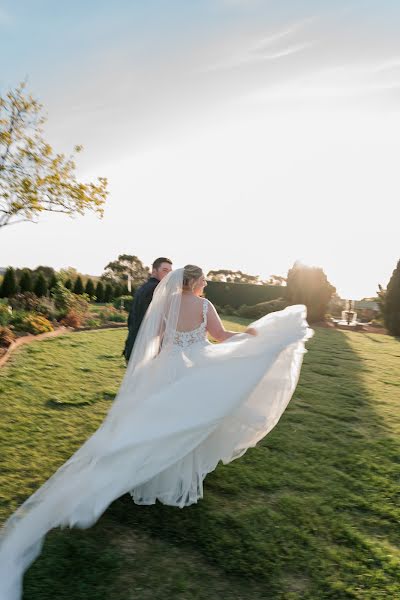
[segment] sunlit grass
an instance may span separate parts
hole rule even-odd
[[[308,342],[301,379],[290,405],[275,429],[256,447],[228,466],[220,466],[205,480],[205,497],[197,505],[181,510],[163,506],[136,507],[128,495],[116,500],[93,528],[86,530],[55,530],[48,534],[42,554],[26,574],[26,596],[30,600],[73,598],[77,600],[180,599],[252,599],[307,600],[359,598],[371,600],[400,598],[399,501],[400,412],[400,342],[387,336],[317,329],[315,337]],[[0,423],[1,457],[0,517],[2,521],[62,464],[99,425],[108,409],[125,370],[121,353],[127,330],[106,330],[68,335],[34,343],[17,351],[0,373],[0,399],[3,415]],[[231,318],[225,325],[231,329],[245,325],[248,321]]]

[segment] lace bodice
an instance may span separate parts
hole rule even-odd
[[[174,337],[173,344],[180,347],[185,348],[199,342],[204,342],[206,338],[207,328],[207,315],[208,303],[205,298],[203,301],[203,320],[199,327],[193,330],[187,331],[176,331]]]

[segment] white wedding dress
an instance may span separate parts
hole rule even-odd
[[[301,304],[268,315],[253,323],[258,335],[239,334],[220,344],[211,344],[207,339],[207,322],[208,300],[203,301],[203,321],[199,327],[189,332],[179,332],[176,328],[182,270],[176,270],[159,284],[142,327],[119,392],[103,424],[64,465],[11,515],[0,532],[0,600],[19,600],[22,596],[23,573],[40,553],[46,533],[54,527],[91,527],[115,499],[128,492],[136,504],[154,504],[158,498],[162,503],[182,508],[198,501],[203,495],[203,481],[207,473],[215,469],[219,461],[227,463],[238,457],[264,437],[278,422],[296,387],[305,350],[304,343],[313,333],[306,322],[306,308]]]

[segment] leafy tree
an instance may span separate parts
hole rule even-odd
[[[95,294],[97,302],[101,303],[104,302],[104,295],[105,293],[103,283],[100,281],[99,280],[96,286]]]
[[[68,157],[63,154],[55,154],[52,148],[43,138],[43,128],[46,118],[43,113],[43,106],[25,91],[26,83],[22,81],[16,89],[9,90],[4,97],[0,96],[0,227],[24,221],[35,222],[42,212],[58,212],[73,216],[91,210],[102,217],[103,208],[108,192],[106,179],[100,176],[95,183],[84,183],[77,181],[75,172],[76,168],[74,153]],[[82,151],[82,146],[77,145],[74,149],[76,154]]]
[[[36,279],[35,281],[34,288],[34,293],[39,297],[46,296],[48,291],[48,284],[47,280],[41,271],[39,274]]]
[[[266,282],[269,285],[277,285],[281,286],[286,284],[287,278],[284,277],[279,275],[271,275]]]
[[[73,285],[72,281],[69,278],[65,281],[64,286],[65,288],[71,291],[72,291]]]
[[[67,267],[69,268],[60,269],[58,273],[59,278],[63,283],[65,286],[65,283],[68,279],[72,281],[73,281],[77,278],[79,274],[76,268],[74,267]]]
[[[332,296],[337,289],[329,283],[325,274],[321,268],[305,266],[297,261],[289,271],[287,279],[287,298],[291,304],[305,304],[307,308],[307,316],[309,322],[315,322],[323,319],[326,313],[329,302]]]
[[[19,283],[20,291],[21,293],[34,291],[33,290],[33,283],[31,273],[29,269],[24,269],[20,278]]]
[[[112,285],[109,283],[107,283],[105,287],[104,296],[104,302],[111,302],[114,296],[114,291]]]
[[[84,293],[84,288],[81,276],[79,275],[76,279],[73,288],[73,293],[80,295]]]
[[[133,286],[143,283],[148,278],[149,270],[144,266],[142,262],[137,256],[123,254],[118,256],[118,259],[109,263],[105,268],[102,278],[104,281],[113,284],[117,283],[121,284],[125,284],[129,276]]]
[[[62,311],[66,311],[71,303],[72,293],[70,290],[65,287],[61,281],[57,281],[56,286],[52,289],[51,294],[54,300],[56,308]]]
[[[54,268],[47,266],[40,265],[35,269],[34,269],[33,273],[36,274],[42,273],[47,280],[50,281],[50,280],[55,273],[55,272]]]
[[[95,295],[95,288],[92,279],[88,278],[86,284],[85,289],[85,293],[92,297]]]
[[[18,287],[17,283],[14,269],[10,266],[6,271],[4,275],[0,292],[1,297],[8,298],[12,296],[18,292]]]
[[[207,279],[214,281],[218,281],[232,283],[245,283],[258,284],[262,283],[258,275],[251,275],[244,273],[241,271],[235,271],[224,269],[220,269],[218,270],[213,270],[209,271],[207,275]]]
[[[383,312],[385,325],[391,335],[400,336],[400,260],[399,260],[396,267],[393,272],[384,295]]]

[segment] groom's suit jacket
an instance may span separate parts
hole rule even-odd
[[[128,319],[128,336],[125,343],[125,347],[123,353],[125,357],[126,361],[128,361],[130,356],[141,324],[147,310],[152,300],[154,291],[160,281],[153,277],[149,277],[148,281],[141,286],[135,293]]]

